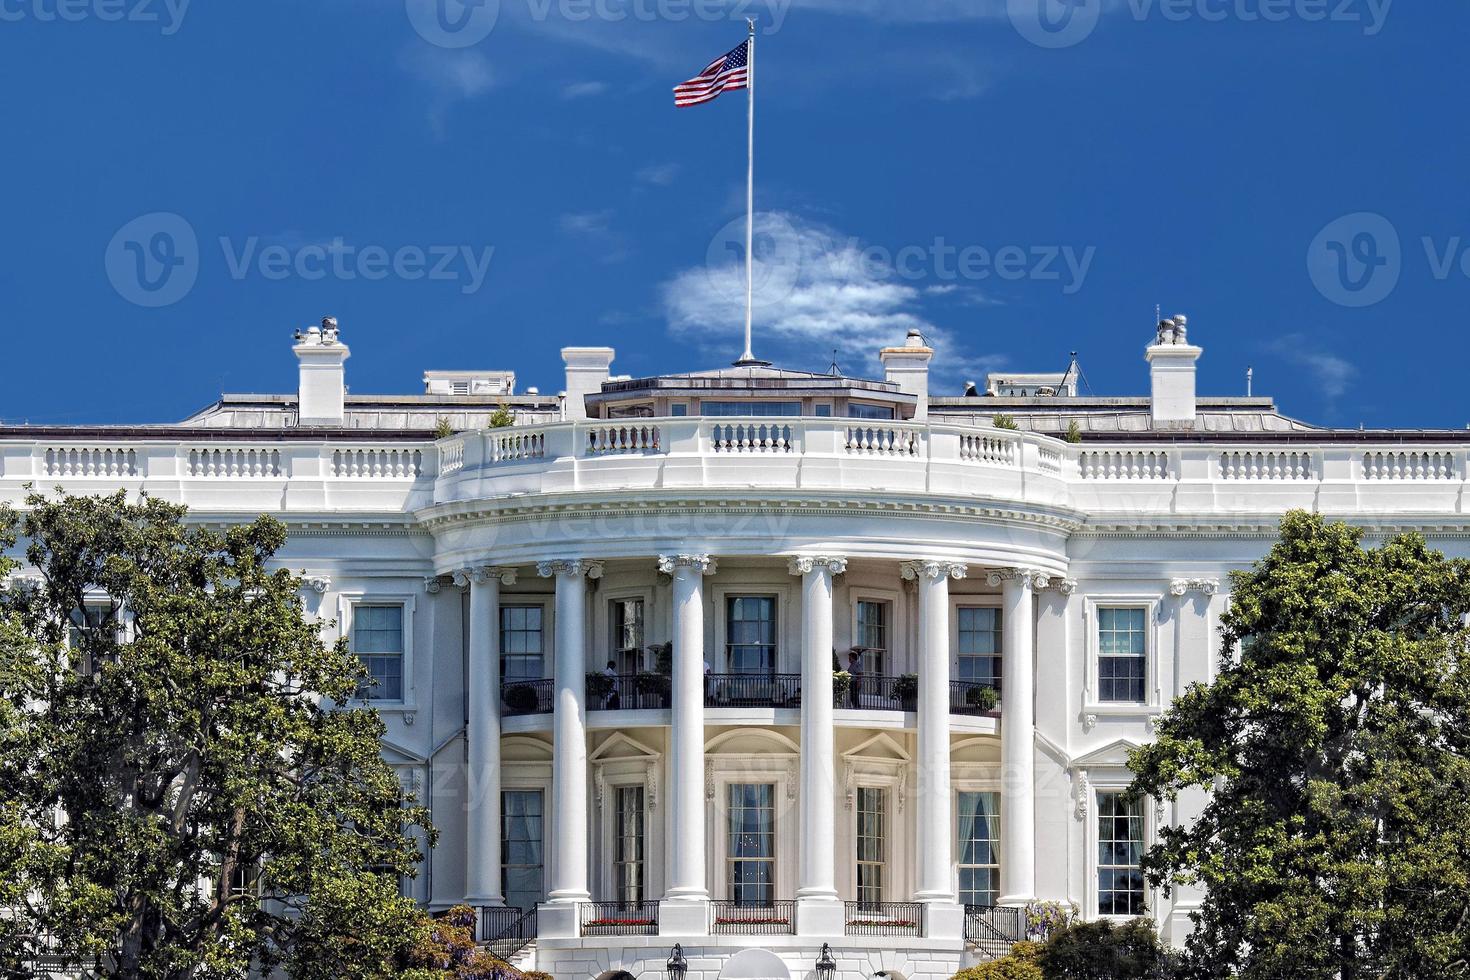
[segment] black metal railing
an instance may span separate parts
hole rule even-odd
[[[599,902],[579,903],[579,917],[580,933],[583,937],[594,936],[642,936],[657,935],[659,930],[659,901],[639,901],[635,902]]]
[[[994,712],[998,709],[999,695],[999,682],[951,681],[950,714],[983,716]]]
[[[658,673],[617,675],[614,679],[602,675],[600,680],[588,679],[589,688],[587,702],[588,710],[618,710],[665,709],[671,706],[671,679]]]
[[[1014,944],[1027,939],[1025,908],[965,905],[964,931],[966,943],[990,957],[995,958],[1007,955]]]
[[[892,676],[864,673],[851,675],[851,680],[846,690],[834,689],[834,707],[840,709],[917,711],[917,680],[915,676]]]
[[[511,907],[507,908],[482,908],[481,913],[481,934],[486,948],[494,955],[503,960],[509,960],[537,938],[537,909],[527,910]],[[495,925],[503,926],[498,932],[492,930]]]
[[[755,905],[731,901],[716,901],[711,903],[712,919],[712,934],[767,935],[795,934],[796,901],[775,901]]]
[[[895,903],[848,901],[845,905],[845,936],[920,936],[922,918],[922,906],[917,903]]]
[[[801,676],[797,674],[771,674],[739,673],[735,674],[710,674],[705,677],[705,705],[712,708],[733,707],[799,707],[801,696]]]
[[[554,702],[554,679],[538,679],[536,680],[507,680],[502,682],[502,714],[508,717],[552,713]]]

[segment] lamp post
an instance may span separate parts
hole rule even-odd
[[[676,944],[673,948],[666,964],[666,974],[667,980],[685,980],[688,966],[681,944]]]
[[[829,944],[823,943],[815,968],[815,974],[816,980],[834,980],[837,966]]]

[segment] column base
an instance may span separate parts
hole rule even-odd
[[[1038,901],[1034,895],[1010,895],[1001,897],[996,901],[999,907],[1024,907]]]
[[[681,936],[702,937],[710,934],[710,904],[707,898],[688,898],[686,899],[664,899],[659,904],[659,935],[664,936]]]
[[[538,908],[537,923],[538,937],[551,938],[580,938],[579,903],[564,901],[552,901],[541,904]]]
[[[922,907],[922,936],[931,939],[964,940],[965,912],[964,906],[950,901],[944,902],[927,902]]]
[[[840,899],[807,897],[798,899],[796,906],[796,934],[800,936],[821,936],[825,937],[842,936],[845,931],[845,905]]]

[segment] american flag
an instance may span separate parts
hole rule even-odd
[[[674,90],[676,107],[697,105],[713,100],[723,92],[748,88],[749,38],[735,49],[715,60],[697,76],[676,86]]]

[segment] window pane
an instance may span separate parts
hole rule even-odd
[[[883,873],[885,862],[886,793],[882,788],[860,787],[857,793],[857,827],[856,854],[858,877],[858,901],[868,903],[880,903],[883,899]]]
[[[706,416],[733,417],[796,417],[801,415],[801,402],[743,401],[719,401],[703,400],[700,406],[702,414]]]
[[[1145,630],[1146,612],[1143,608],[1100,608],[1098,612],[1098,674],[1099,700],[1106,702],[1140,703],[1146,701],[1146,681],[1147,642]]]
[[[730,597],[727,601],[727,659],[729,672],[736,673],[773,674],[775,670],[776,650],[775,598],[767,596]]]
[[[769,905],[774,899],[774,875],[775,845],[774,808],[775,786],[771,784],[731,784],[728,788],[728,812],[727,879],[730,900],[749,905]]]
[[[1000,894],[999,848],[1000,844],[999,815],[999,794],[994,792],[966,792],[958,793],[958,856],[961,903],[967,905],[994,906]]]
[[[398,605],[364,605],[353,607],[352,624],[352,649],[362,662],[370,680],[359,690],[359,697],[369,700],[399,701],[403,698],[402,656],[403,652],[403,608]]]
[[[503,791],[501,795],[502,887],[507,905],[529,910],[543,899],[543,793],[538,790],[526,791]]]
[[[622,787],[617,790],[614,835],[614,884],[617,900],[626,903],[637,903],[643,901],[644,889],[644,791],[642,787]]]
[[[1141,800],[1127,798],[1121,792],[1098,793],[1098,915],[1138,916],[1146,912],[1144,882],[1140,867],[1143,844],[1143,813]]]
[[[500,608],[501,634],[501,674],[505,682],[544,679],[544,639],[542,627],[543,609],[538,605],[507,605]]]
[[[1002,671],[1001,614],[999,609],[978,607],[961,607],[957,610],[958,626],[958,661],[957,680],[985,684],[1000,690]]]

